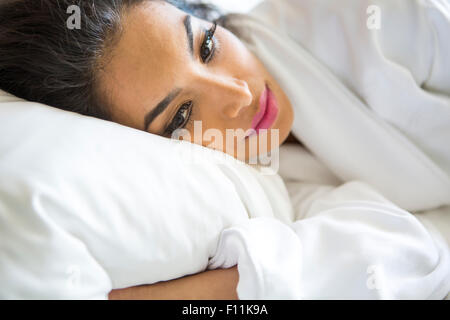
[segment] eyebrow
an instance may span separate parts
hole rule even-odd
[[[165,111],[170,104],[182,90],[178,88],[169,93],[162,101],[158,103],[156,107],[149,112],[145,117],[144,124],[145,131],[148,131],[148,128],[155,118],[159,115]],[[183,22],[187,37],[188,46],[192,57],[194,56],[194,50],[193,46],[194,40],[191,21],[191,16],[188,14],[184,17]]]
[[[184,19],[184,24],[188,42],[188,46],[190,50],[191,56],[195,55],[194,54],[193,43],[193,34],[192,30],[191,17],[190,15],[186,15]]]
[[[182,89],[178,88],[176,89],[175,89],[166,96],[163,100],[158,103],[156,107],[149,112],[145,117],[145,123],[144,123],[146,132],[148,128],[154,119],[160,114],[165,111],[165,110],[181,91],[181,90]]]

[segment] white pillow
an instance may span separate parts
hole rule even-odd
[[[119,288],[171,279],[205,270],[209,259],[215,252],[221,230],[252,216],[273,216],[274,211],[284,211],[288,220],[289,210],[287,192],[281,194],[286,202],[269,203],[275,198],[276,189],[265,190],[259,179],[273,179],[280,184],[279,175],[265,178],[254,168],[236,160],[226,154],[182,141],[171,140],[109,122],[22,100],[0,91],[0,298],[105,298],[112,288]],[[219,161],[213,161],[211,155],[220,155]]]

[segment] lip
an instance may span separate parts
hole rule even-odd
[[[250,133],[246,137],[246,138],[255,134],[259,134],[259,130],[268,129],[272,126],[275,121],[277,117],[279,108],[275,96],[268,86],[266,85],[264,90],[261,95],[259,100],[260,110],[254,117],[252,121],[251,130],[249,129]]]

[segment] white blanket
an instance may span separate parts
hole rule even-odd
[[[294,208],[293,222],[286,225],[267,218],[251,220],[223,232],[216,256],[210,262],[210,268],[238,264],[240,278],[237,292],[241,299],[293,298],[416,299],[443,299],[450,290],[450,266],[448,246],[436,227],[430,224],[431,216],[418,218],[410,213],[433,209],[450,204],[450,100],[449,43],[444,41],[450,36],[450,11],[447,1],[268,1],[255,10],[255,20],[242,15],[233,15],[227,25],[242,37],[281,84],[293,103],[295,114],[293,131],[314,156],[308,157],[306,150],[285,152],[280,174],[285,178]],[[381,29],[372,30],[367,27],[368,7],[375,4],[381,13]],[[439,222],[444,221],[442,214],[446,209],[440,211]],[[296,152],[299,160],[291,157]]]

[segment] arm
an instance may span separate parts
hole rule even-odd
[[[116,290],[112,290],[107,297],[111,300],[202,300],[237,300],[238,298],[236,290],[239,276],[236,266],[226,269],[219,269],[211,270],[173,280],[160,282],[150,285],[145,285]]]

